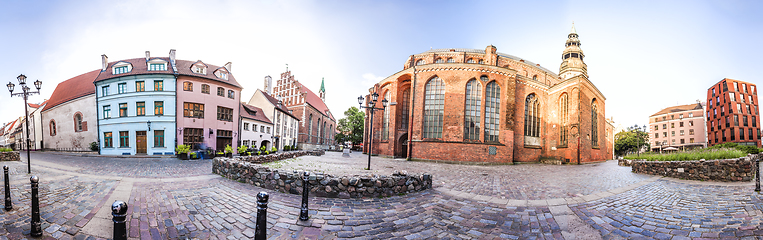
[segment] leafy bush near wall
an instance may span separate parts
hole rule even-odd
[[[729,159],[743,157],[747,155],[747,152],[734,148],[714,148],[701,149],[683,152],[665,153],[661,154],[657,153],[645,153],[638,156],[634,154],[623,157],[626,159],[637,160],[642,159],[650,161],[679,161],[698,160],[703,159],[707,160],[720,159]]]
[[[14,151],[10,148],[8,148],[2,147],[4,148],[0,148],[0,152],[9,152]]]

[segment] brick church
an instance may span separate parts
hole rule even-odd
[[[389,100],[389,106],[383,111],[377,111],[374,116],[373,143],[373,153],[385,156],[449,162],[465,162],[483,164],[507,164],[517,162],[543,162],[583,163],[603,161],[611,158],[613,147],[606,137],[610,135],[605,116],[605,97],[588,78],[587,69],[574,25],[566,41],[559,73],[554,72],[522,58],[498,52],[495,46],[488,46],[485,50],[473,49],[436,49],[409,56],[402,70],[384,79],[369,90],[369,94],[375,92],[380,95],[375,107],[382,108],[382,99]],[[364,142],[367,150],[369,138],[366,131]],[[365,126],[370,126],[367,117]]]
[[[298,141],[299,149],[305,150],[322,149],[332,149],[336,148],[334,139],[336,128],[336,121],[325,103],[326,94],[323,79],[318,94],[316,94],[297,80],[288,69],[282,73],[273,88],[273,95],[278,99],[290,110],[293,115],[299,119],[298,130]],[[266,89],[269,89],[269,75],[266,79]]]

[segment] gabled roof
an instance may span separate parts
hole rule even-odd
[[[242,106],[243,111],[239,111],[241,116],[242,117],[270,124],[272,124],[272,123],[265,115],[262,109],[254,106],[243,103],[241,103],[241,108]]]
[[[42,111],[46,111],[56,106],[81,97],[95,93],[95,87],[92,82],[98,77],[99,70],[95,70],[90,72],[80,75],[59,83]]]
[[[299,122],[299,118],[298,118],[290,113],[290,111],[285,105],[281,104],[278,103],[278,100],[267,93],[263,91],[260,91],[271,104],[281,111],[290,116],[293,118],[297,119]]]
[[[105,71],[100,72],[97,78],[94,82],[100,81],[113,78],[127,76],[149,74],[174,74],[174,73],[170,65],[167,66],[167,70],[159,71],[149,71],[148,68],[147,62],[145,58],[135,58],[133,59],[121,60],[109,63]],[[114,75],[112,69],[113,66],[118,63],[122,63],[123,61],[132,65],[132,70],[127,73],[118,74]],[[163,57],[159,57],[157,58],[152,58],[149,60],[159,59],[169,62],[169,58]]]
[[[184,60],[176,60],[177,64],[178,74],[197,77],[204,78],[231,85],[240,88],[242,88],[240,84],[236,80],[232,73],[227,69],[228,73],[227,80],[219,78],[214,75],[214,70],[225,67],[222,67],[207,64],[202,62],[204,64],[208,66],[207,73],[206,75],[202,74],[195,73],[191,70],[191,66],[197,63],[197,62],[188,61]]]
[[[305,95],[306,103],[310,104],[312,106],[323,114],[327,116],[333,121],[335,121],[332,114],[330,112],[328,108],[320,97],[314,93],[308,88],[303,85],[299,82],[294,82],[300,85],[299,86],[299,87]]]
[[[39,108],[40,106],[44,106],[48,101],[49,100],[45,100],[45,101],[39,104],[36,104],[28,103],[29,107],[35,108]]]
[[[693,110],[702,110],[703,108],[701,104],[702,103],[694,103],[696,104],[691,104],[675,106],[666,108],[654,114],[650,115],[650,117],[669,113],[679,112]]]

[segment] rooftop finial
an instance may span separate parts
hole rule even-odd
[[[576,34],[576,30],[574,25],[574,21],[572,22],[571,35],[572,33]]]
[[[286,70],[288,73],[288,64],[286,64]]]

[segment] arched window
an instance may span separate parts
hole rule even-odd
[[[51,120],[49,124],[50,130],[50,136],[55,136],[57,134],[56,125],[55,121],[53,120]]]
[[[321,127],[321,119],[319,118],[317,122],[317,133],[316,131],[317,141],[315,142],[320,143],[322,141],[321,136],[322,136]]]
[[[567,146],[568,140],[568,122],[569,118],[568,103],[568,93],[563,93],[559,100],[560,122],[560,146]]]
[[[311,141],[312,131],[313,124],[312,119],[313,118],[312,114],[309,115],[308,126],[308,143],[312,142]]]
[[[500,94],[501,90],[499,85],[494,81],[489,83],[486,87],[485,110],[485,127],[484,142],[499,142],[499,126],[500,98]]]
[[[326,121],[324,121],[323,123],[322,132],[323,130],[321,137],[321,142],[322,144],[325,143],[326,133]]]
[[[484,61],[481,59],[479,59],[478,63],[480,64],[484,64]]]
[[[480,77],[480,79],[482,82],[486,82],[490,80],[489,79],[487,76],[484,75]]]
[[[410,88],[406,88],[402,93],[401,106],[401,125],[400,129],[407,129],[408,127],[408,122],[410,95]]]
[[[475,63],[474,59],[471,58],[467,60],[467,63]]]
[[[529,94],[526,98],[525,112],[524,129],[524,135],[530,137],[539,137],[540,129],[540,113],[539,115],[540,108],[538,96],[537,98],[535,94]]]
[[[533,80],[536,81],[537,81],[537,75],[533,75]]]
[[[78,113],[74,115],[75,131],[76,132],[81,132],[83,130],[82,121],[82,115]]]
[[[441,138],[442,136],[443,119],[444,111],[444,98],[445,86],[443,81],[439,77],[435,76],[425,85],[424,108],[423,138]]]
[[[598,147],[598,128],[597,119],[598,121],[597,104],[596,100],[595,98],[592,102],[591,107],[591,125],[592,123],[591,129],[591,133],[592,147]]]
[[[415,65],[419,66],[417,65],[423,65],[424,64],[424,60],[422,59],[418,59],[420,60],[417,60]]]
[[[447,61],[449,63],[454,63],[455,62],[453,58],[448,58]]]
[[[441,58],[437,58],[435,62],[436,63],[444,63],[443,59]]]
[[[474,79],[467,81],[466,87],[466,91],[464,115],[464,140],[479,140],[480,127],[481,111],[481,84]]]
[[[384,113],[382,121],[382,140],[387,140],[389,137],[389,112],[390,112],[388,107],[384,107]],[[390,91],[387,91],[385,94],[383,99],[388,101],[391,99],[390,96]]]

